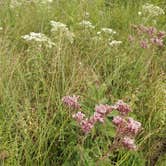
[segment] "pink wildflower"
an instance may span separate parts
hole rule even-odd
[[[141,127],[141,123],[137,121],[136,121],[132,118],[128,118],[127,125],[127,129],[129,133],[130,131],[130,133],[135,135],[136,134],[138,133]]]
[[[114,125],[119,126],[120,126],[125,123],[125,121],[122,117],[118,116],[114,117],[112,121]]]
[[[148,44],[146,40],[142,40],[141,42],[140,40],[140,44],[143,49],[144,47],[144,49],[148,47]]]
[[[72,118],[76,119],[76,120],[79,124],[83,119],[85,116],[86,115],[81,112],[78,112],[72,116],[74,117]]]
[[[121,100],[119,100],[116,104],[116,109],[123,115],[124,115],[132,111],[130,107],[125,103]]]
[[[130,150],[136,150],[137,148],[135,144],[135,143],[134,139],[132,139],[129,137],[124,137],[122,141],[123,146],[126,148]]]
[[[76,109],[80,109],[81,106],[80,105],[78,102],[79,96],[72,95],[74,96],[64,96],[62,99],[63,103],[70,107],[71,108]]]
[[[154,34],[155,36],[155,34],[157,31],[158,30],[154,27],[150,27],[147,29],[147,33],[150,34],[148,35],[152,37]]]
[[[95,112],[92,118],[91,118],[94,123],[98,121],[103,123],[104,121],[104,116],[101,114],[97,112]]]
[[[86,134],[89,133],[94,126],[94,124],[90,121],[87,119],[85,121],[84,119],[81,123],[81,127],[82,131]]]
[[[135,38],[131,35],[129,35],[128,39],[130,42],[134,42]]]
[[[151,38],[151,40],[152,44],[156,44],[158,46],[162,47],[163,45],[163,40],[159,38],[154,37],[156,38]]]
[[[159,31],[157,35],[158,38],[161,39],[165,37],[166,36],[166,32],[164,31]]]

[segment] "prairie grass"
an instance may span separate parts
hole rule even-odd
[[[131,105],[133,111],[132,116],[139,120],[144,128],[137,138],[137,143],[139,147],[138,152],[131,152],[122,150],[109,155],[111,156],[99,164],[104,166],[110,165],[123,166],[142,166],[147,165],[151,166],[151,159],[155,156],[160,157],[157,162],[157,166],[162,166],[166,165],[163,146],[166,144],[166,107],[165,103],[166,99],[165,77],[166,65],[166,51],[165,46],[161,49],[143,49],[134,43],[130,44],[128,41],[128,35],[134,33],[131,27],[132,24],[143,24],[149,26],[154,26],[160,30],[166,30],[166,15],[157,17],[155,26],[152,19],[145,22],[138,14],[142,6],[147,1],[121,0],[79,0],[55,0],[49,5],[41,5],[33,3],[25,3],[20,7],[10,8],[10,1],[6,0],[0,1],[0,27],[4,28],[0,32],[0,164],[6,166],[45,166],[43,165],[51,166],[56,165],[71,166],[75,165],[86,166],[96,165],[96,161],[108,150],[109,146],[112,142],[114,134],[114,130],[108,118],[104,126],[98,125],[93,132],[84,137],[72,118],[73,112],[64,107],[61,100],[63,96],[73,94],[80,95],[86,114],[92,114],[95,104],[104,103],[113,104],[117,99],[122,99]],[[56,46],[51,48],[39,47],[26,42],[20,37],[31,32],[38,32],[46,34],[51,40],[55,42]],[[59,21],[66,24],[75,35],[73,45],[69,42],[59,33],[59,40],[55,40],[50,31],[51,28],[50,23],[51,20]],[[107,46],[105,40],[99,41],[91,40],[102,27],[108,27],[114,29],[117,33],[114,38],[123,42],[120,46],[116,48]],[[96,27],[94,30],[89,30],[79,27],[78,23],[87,19]],[[166,4],[164,0],[149,0],[149,2],[159,6],[166,11]],[[89,13],[88,19],[85,15],[85,11]]]

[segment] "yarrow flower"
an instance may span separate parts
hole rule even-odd
[[[31,33],[20,37],[23,39],[29,42],[29,41],[33,41],[39,43],[40,44],[44,44],[50,48],[56,44],[52,42],[50,38],[49,38],[44,34],[40,33],[30,32]]]
[[[114,29],[108,28],[102,28],[101,31],[110,35],[116,34],[116,31],[112,30]]]
[[[94,24],[93,26],[91,22],[86,20],[83,20],[78,24],[86,28],[89,28],[94,29],[95,28]]]
[[[160,15],[164,15],[165,13],[163,9],[158,6],[156,6],[152,4],[146,3],[146,4],[142,6],[142,13],[151,17],[159,16]]]
[[[121,42],[123,41],[121,41],[114,40],[110,42],[109,45],[113,47],[114,46],[118,46],[123,43]]]
[[[80,109],[81,107],[79,103],[78,104],[78,99],[81,97],[77,96],[73,95],[74,96],[64,96],[62,99],[63,103],[73,109]]]
[[[62,33],[64,36],[65,37],[72,43],[73,43],[74,39],[74,35],[75,37],[74,33],[70,32],[66,24],[60,22],[52,21],[54,20],[50,21],[51,26],[52,28],[51,27],[51,32],[54,34],[58,32]]]

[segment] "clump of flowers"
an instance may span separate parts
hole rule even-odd
[[[109,44],[111,47],[118,46],[123,43],[121,42],[123,41],[111,40],[113,41],[109,42]]]
[[[87,28],[94,29],[95,27],[91,22],[86,20],[82,20],[79,24],[81,26],[85,28]]]
[[[75,95],[71,96],[64,96],[62,99],[63,103],[69,107],[73,109],[80,109],[81,107],[78,101],[79,97],[80,96],[76,96]]]
[[[153,17],[161,15],[164,15],[165,13],[163,9],[158,6],[156,6],[152,4],[146,3],[146,4],[142,6],[142,14],[146,16]]]
[[[45,34],[41,33],[30,32],[29,34],[21,36],[21,38],[28,42],[33,42],[37,43],[40,48],[43,44],[44,45],[49,48],[53,48],[51,47],[55,45],[56,44],[52,42],[50,38],[48,38]]]
[[[63,36],[69,40],[71,44],[72,42],[73,44],[74,38],[74,33],[70,32],[66,24],[60,22],[52,21],[54,20],[50,21],[51,26],[51,30],[52,34],[57,35],[59,34]]]
[[[53,2],[53,0],[11,0],[10,3],[10,8],[15,8],[20,7],[25,4],[27,5],[29,3],[33,3],[41,5],[44,5],[49,4]]]
[[[129,35],[129,42],[133,43],[138,42],[141,47],[145,49],[146,48],[150,48],[152,46],[163,47],[164,45],[164,39],[166,36],[166,32],[164,31],[160,31],[156,29],[157,28],[151,26],[149,27],[141,25],[133,25],[133,28],[136,33],[136,35],[135,36]]]
[[[135,143],[135,137],[139,132],[141,129],[141,123],[128,116],[128,114],[132,111],[128,104],[127,104],[121,100],[120,100],[114,105],[100,104],[95,106],[93,115],[89,117],[86,116],[81,110],[80,104],[79,104],[77,99],[80,97],[76,96],[72,96],[74,97],[68,96],[66,96],[62,98],[63,103],[71,108],[76,109],[80,110],[72,116],[76,121],[84,134],[88,134],[94,127],[96,123],[104,123],[107,117],[113,110],[117,110],[120,114],[118,116],[114,116],[112,122],[115,127],[116,131],[116,134],[112,146],[111,144],[112,149],[117,149],[123,147],[129,150],[137,150],[137,147]]]

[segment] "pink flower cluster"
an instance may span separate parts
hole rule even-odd
[[[73,117],[77,122],[80,126],[83,132],[83,133],[87,134],[90,132],[97,122],[104,123],[104,121],[108,114],[112,112],[113,110],[117,110],[119,112],[119,116],[115,116],[112,121],[116,128],[115,142],[114,143],[117,147],[121,147],[122,146],[130,150],[136,150],[137,148],[135,144],[135,142],[134,137],[137,135],[141,128],[141,123],[134,120],[133,118],[129,117],[128,118],[128,113],[132,111],[130,107],[125,103],[121,100],[119,100],[116,104],[112,106],[105,104],[96,105],[94,110],[96,111],[94,113],[91,117],[87,118],[85,114],[80,111],[74,114]],[[77,100],[78,100],[79,97],[73,96],[74,97],[69,96],[65,96],[62,100],[63,100],[64,104],[68,105],[71,108],[77,109],[81,109],[80,105]]]
[[[97,105],[95,108],[95,112],[94,112],[93,116],[89,117],[91,118],[86,118],[84,114],[81,112],[77,112],[77,113],[73,115],[73,117],[79,124],[83,132],[87,134],[88,133],[89,133],[94,126],[96,122],[100,122],[103,123],[105,118],[107,114],[111,112],[114,109],[111,106],[107,105],[99,104],[101,105]]]
[[[73,109],[80,109],[81,107],[79,103],[78,102],[79,96],[78,96],[72,95],[74,96],[65,96],[62,98],[62,102],[66,105]]]
[[[135,37],[131,35],[129,35],[129,38],[128,38],[131,43],[138,41],[139,42],[141,47],[144,48],[149,48],[151,46],[156,46],[163,47],[164,45],[164,39],[166,36],[166,32],[162,31],[158,31],[155,27],[148,27],[141,25],[133,25],[133,27],[137,34]]]
[[[120,100],[116,103],[115,108],[123,115],[127,114],[132,111],[130,107],[125,103],[121,100]]]
[[[132,118],[130,117],[120,116],[116,116],[115,118],[114,116],[113,123],[116,127],[116,133],[117,135],[115,136],[119,138],[119,144],[123,143],[122,144],[123,146],[127,148],[132,150],[136,149],[136,144],[135,146],[134,140],[133,138],[137,135],[141,128],[141,123],[136,121]],[[130,146],[127,145],[129,144]],[[130,142],[127,142],[128,141]]]

